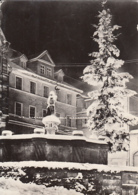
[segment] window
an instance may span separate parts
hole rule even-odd
[[[35,107],[31,106],[30,107],[29,114],[30,118],[35,118]]]
[[[71,120],[70,116],[67,116],[66,119],[66,126],[71,127]]]
[[[31,93],[35,94],[36,92],[36,83],[32,82],[30,82],[30,93]]]
[[[49,95],[49,88],[46,86],[44,86],[44,92],[43,96],[47,98]]]
[[[15,114],[19,116],[23,115],[22,114],[22,104],[21,103],[17,103],[16,101],[15,106]]]
[[[16,77],[16,89],[22,90],[22,78],[18,77]]]
[[[42,65],[40,67],[40,72],[41,74],[45,74],[45,67],[46,66]]]
[[[71,106],[72,100],[72,95],[71,94],[67,94],[67,104],[70,104]]]
[[[43,110],[42,116],[45,117],[47,113],[47,111],[45,110]]]
[[[51,77],[52,73],[51,68],[47,68],[47,76],[50,77]]]

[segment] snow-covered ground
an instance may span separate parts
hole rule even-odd
[[[67,190],[66,188],[62,187],[51,187],[47,188],[43,185],[37,185],[32,183],[26,184],[25,184],[18,180],[15,180],[11,178],[7,178],[1,177],[0,180],[0,194],[3,195],[84,195],[81,193],[76,191],[71,189],[72,190]]]

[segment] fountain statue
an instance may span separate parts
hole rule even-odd
[[[58,131],[58,126],[60,123],[60,121],[58,117],[56,117],[55,112],[55,104],[57,100],[57,96],[55,92],[53,91],[51,91],[48,98],[47,102],[47,106],[46,117],[45,116],[42,120],[42,122],[45,126],[45,129],[48,135],[49,134],[55,134],[56,131]]]

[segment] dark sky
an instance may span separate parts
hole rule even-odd
[[[47,1],[15,1],[7,0],[2,7],[3,12],[2,27],[7,39],[11,44],[12,48],[26,54],[28,58],[33,54],[38,54],[44,50],[48,50],[53,60],[58,67],[62,68],[65,73],[75,78],[79,78],[82,74],[82,72],[86,64],[88,64],[90,60],[88,53],[98,50],[97,45],[91,38],[95,30],[92,24],[98,24],[98,19],[96,16],[101,9],[101,5],[99,1],[95,0],[87,1],[88,0],[79,1]],[[117,32],[121,34],[118,38],[118,41],[115,43],[121,51],[120,59],[127,60],[138,59],[138,32],[136,28],[138,21],[138,2],[132,0],[128,1],[120,0],[121,1],[114,0],[107,2],[107,5],[110,9],[113,16],[112,23],[123,27]],[[134,76],[138,75],[138,63],[128,63],[124,65],[124,69],[129,71]],[[85,65],[82,67],[76,65],[77,64]],[[69,67],[65,67],[64,65],[69,65]]]

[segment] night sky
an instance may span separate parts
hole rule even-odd
[[[15,1],[7,0],[2,6],[3,15],[2,24],[2,28],[8,41],[10,42],[12,48],[25,54],[29,59],[33,55],[37,55],[47,49],[58,68],[62,68],[65,73],[66,74],[77,79],[83,74],[82,72],[84,68],[90,61],[89,53],[93,51],[98,51],[97,43],[92,40],[92,36],[95,30],[92,24],[97,24],[98,22],[97,14],[101,9],[101,5],[99,1],[95,0],[87,1],[88,0],[79,1],[51,1]],[[121,1],[112,0],[107,3],[107,5],[110,9],[113,16],[112,23],[123,27],[119,30],[120,35],[115,43],[121,51],[120,59],[129,60],[138,59],[138,33],[136,27],[138,23],[138,2],[132,0],[128,1],[120,0]],[[136,62],[124,64],[124,69],[131,73],[136,79],[138,76],[138,60]],[[132,81],[136,84],[137,79]]]

